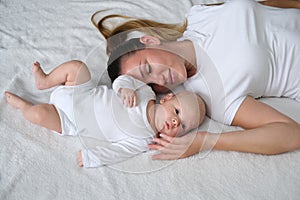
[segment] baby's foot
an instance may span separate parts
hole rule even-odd
[[[46,89],[48,88],[46,82],[46,74],[45,74],[40,66],[40,63],[39,62],[35,62],[34,64],[33,62],[32,68],[32,72],[34,76],[35,80],[36,87],[41,90]]]
[[[17,109],[21,109],[21,110],[27,106],[29,106],[33,105],[20,97],[9,92],[5,92],[6,99],[9,104],[13,107]]]

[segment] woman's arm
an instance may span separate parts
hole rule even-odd
[[[237,112],[233,121],[232,125],[241,127],[247,130],[239,131],[225,134],[221,136],[222,138],[221,142],[224,142],[216,145],[216,149],[220,148],[225,150],[230,147],[228,150],[234,150],[248,152],[267,154],[276,154],[294,150],[300,148],[300,125],[295,121],[279,112],[273,108],[265,104],[250,97],[247,97],[242,104]]]
[[[163,152],[154,156],[153,159],[171,159],[187,157],[198,152],[212,147],[217,150],[234,151],[246,152],[264,154],[278,154],[295,150],[300,148],[300,125],[291,119],[269,106],[250,97],[247,97],[240,107],[235,117],[232,125],[239,126],[246,129],[246,130],[235,131],[223,133],[218,137],[214,134],[201,132],[196,134],[186,135],[180,138],[174,138],[163,136],[164,140],[158,139],[154,140],[159,144],[152,146],[148,146],[152,149],[155,149]],[[180,153],[177,149],[181,149]]]
[[[296,0],[266,0],[268,1],[264,1],[258,2],[264,5],[275,7],[284,8],[300,8],[300,1]]]

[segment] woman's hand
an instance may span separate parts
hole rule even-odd
[[[148,147],[153,150],[157,150],[161,152],[160,153],[152,156],[152,159],[157,160],[173,160],[175,159],[188,157],[197,153],[201,150],[209,149],[209,145],[203,145],[206,139],[207,133],[208,132],[199,132],[197,133],[193,132],[195,133],[190,133],[185,135],[181,137],[171,137],[164,134],[160,134],[161,138],[154,138],[154,140],[155,144],[149,144]]]

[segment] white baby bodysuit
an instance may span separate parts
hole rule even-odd
[[[54,104],[58,111],[61,121],[63,135],[78,135],[84,145],[82,152],[83,163],[85,167],[98,167],[104,165],[116,163],[148,150],[147,145],[152,141],[154,134],[147,119],[146,110],[147,105],[150,100],[156,100],[155,94],[148,85],[129,76],[125,75],[115,80],[113,87],[115,91],[103,85],[95,87],[91,81],[81,85],[73,86],[60,86],[53,91],[50,99],[50,103]],[[130,88],[136,90],[138,98],[137,106],[132,108],[126,108],[118,97],[117,92],[120,87],[125,88]]]

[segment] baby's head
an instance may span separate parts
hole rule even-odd
[[[163,133],[170,136],[179,136],[184,134],[196,128],[201,125],[204,120],[206,112],[205,105],[204,101],[197,95],[195,93],[183,90],[176,94],[170,93],[165,96],[161,98],[160,103],[156,108],[155,119],[155,125],[158,132]]]

